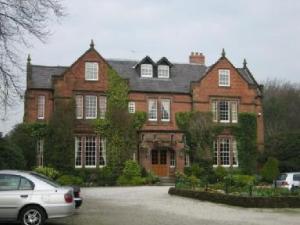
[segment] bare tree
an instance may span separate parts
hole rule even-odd
[[[53,18],[57,19],[64,16],[64,9],[60,0],[0,0],[0,105],[2,110],[7,108],[14,96],[18,96],[22,97],[22,89],[19,81],[20,75],[24,70],[24,66],[20,63],[21,61],[19,56],[20,48],[25,47],[29,47],[32,42],[32,39],[36,39],[44,43],[50,34],[48,27]]]

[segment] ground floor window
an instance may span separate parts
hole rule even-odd
[[[78,168],[83,168],[81,167],[90,168],[94,168],[98,166],[101,167],[106,165],[106,141],[105,139],[98,136],[79,136],[75,137],[75,167]]]
[[[232,166],[238,166],[237,150],[236,141],[233,137],[223,136],[217,138],[214,142],[214,166],[223,166],[227,167]]]

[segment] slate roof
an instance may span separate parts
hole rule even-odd
[[[173,93],[190,93],[190,86],[191,82],[199,80],[200,78],[204,76],[209,67],[203,65],[191,64],[184,64],[174,63],[170,68],[170,79],[152,78],[141,78],[137,71],[134,67],[139,61],[127,60],[118,60],[110,59],[106,61],[118,72],[118,74],[122,77],[129,80],[129,86],[131,91],[150,92]],[[48,66],[32,65],[32,81],[29,88],[42,89],[52,89],[52,85],[51,78],[54,75],[59,75],[66,71],[69,67],[57,66]],[[239,73],[241,74],[248,83],[252,85],[256,83],[254,79],[247,69],[238,68]]]

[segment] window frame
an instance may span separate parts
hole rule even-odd
[[[166,65],[158,65],[157,70],[157,74],[158,78],[163,79],[169,79],[170,77],[170,66]]]
[[[84,167],[87,168],[96,168],[97,166],[97,137],[95,136],[85,136],[84,141]],[[89,146],[87,144],[89,138],[94,138],[94,149],[94,155],[90,154],[92,155],[87,155],[87,146],[91,148],[92,147],[93,147],[93,146]],[[93,165],[91,164],[87,165],[87,160],[89,156],[90,158],[90,160],[94,158],[95,163]],[[91,142],[90,140],[89,142]]]
[[[98,109],[97,106],[98,96],[96,95],[85,95],[85,100],[84,98],[85,102],[84,104],[85,106],[85,119],[97,119],[97,116],[98,112],[97,114]],[[94,110],[95,116],[87,116],[87,113],[90,113],[88,109],[87,111],[88,108],[87,103],[88,105],[88,100],[86,99],[90,98],[93,97],[95,98],[95,106],[93,107],[95,111]]]
[[[237,143],[235,138],[231,136],[220,136],[216,138],[213,143],[213,151],[214,149],[213,158],[213,167],[219,167],[217,166],[226,167],[238,167],[239,165],[238,158],[238,154]],[[220,154],[222,153],[220,148],[221,148],[220,140],[224,139],[222,140],[228,140],[229,143],[228,144],[229,149],[228,150],[228,156],[229,164],[222,164],[221,157],[225,157]],[[236,163],[234,163],[234,158],[235,160]]]
[[[153,98],[149,98],[148,101],[148,121],[154,122],[158,121],[158,99]],[[152,112],[152,111],[156,111],[154,112],[155,114],[155,118],[150,118],[150,116]],[[152,102],[154,102],[154,108],[151,107],[150,102],[154,101]]]
[[[170,122],[171,120],[171,99],[166,98],[162,98],[161,100],[160,98],[160,120],[163,122]],[[168,107],[167,109],[169,110],[164,109],[163,102],[167,102],[168,103]],[[164,118],[164,110],[167,111],[168,115],[168,118]]]
[[[19,182],[18,185],[16,189],[1,189],[0,187],[0,192],[5,191],[25,191],[34,190],[35,186],[33,182],[29,179],[23,176],[18,175],[14,174],[11,174],[1,173],[0,176],[9,176],[19,178]],[[31,189],[21,189],[20,190],[21,182],[22,179],[28,181],[30,183],[31,187]]]
[[[45,110],[46,96],[44,95],[38,95],[37,104],[37,119],[41,120],[45,119]]]
[[[229,123],[235,124],[238,123],[239,102],[239,99],[217,98],[213,98],[211,101],[211,110],[213,117],[213,122],[220,123],[228,124]],[[220,104],[222,102],[227,102],[228,106],[227,112],[228,116],[228,120],[221,120],[220,117],[221,113]]]
[[[84,96],[82,95],[77,95],[75,96],[76,108],[76,119],[83,119],[84,115]],[[78,115],[79,113],[77,112],[80,112],[80,115]]]
[[[153,65],[148,63],[149,64],[145,63],[140,65],[140,70],[141,78],[153,78]]]
[[[97,98],[99,99],[99,117],[100,119],[104,119],[105,117],[105,116],[107,109],[107,97],[103,95],[101,95]]]
[[[82,168],[83,166],[83,137],[81,136],[76,136],[75,139],[75,158],[74,160],[75,168]],[[77,160],[78,152],[80,152],[79,155],[80,153],[80,165],[77,164]],[[80,146],[80,150],[81,151],[78,151],[78,147]],[[80,143],[80,145],[78,144]]]
[[[85,80],[88,81],[98,81],[99,79],[99,63],[97,62],[93,62],[89,61],[91,62],[85,62]],[[88,77],[88,75],[92,75],[88,73],[92,73],[93,77]],[[90,68],[88,67],[91,66]]]
[[[230,87],[230,70],[228,69],[219,69],[218,72],[218,79],[219,77],[218,83],[219,87]]]
[[[174,150],[171,150],[170,153],[170,168],[175,168],[176,166],[176,154]]]
[[[98,149],[98,153],[99,157],[98,160],[98,164],[99,168],[105,167],[107,165],[106,152],[106,139],[101,137],[102,136],[98,137],[99,142]],[[99,158],[103,157],[104,164],[101,164],[101,159]]]
[[[135,103],[134,101],[129,101],[128,104],[128,112],[131,113],[135,113],[136,112],[136,108]]]

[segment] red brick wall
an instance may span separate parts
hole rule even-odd
[[[258,142],[259,146],[263,145],[264,137],[263,119],[262,102],[261,97],[259,97],[256,87],[253,87],[248,84],[226,58],[221,58],[217,63],[207,75],[199,82],[192,84],[193,102],[193,109],[201,111],[211,111],[211,106],[210,102],[211,98],[216,97],[231,97],[239,100],[238,112],[249,112],[256,113],[257,117],[257,122]],[[220,69],[230,69],[230,87],[219,87],[218,82],[219,78],[218,71]],[[261,116],[258,114],[261,113]]]

